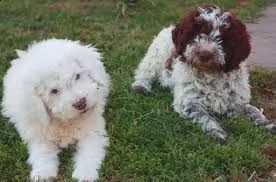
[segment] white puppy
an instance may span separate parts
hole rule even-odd
[[[74,158],[74,165],[73,178],[82,181],[92,181],[98,178],[98,171],[105,156],[105,149],[108,144],[108,139],[105,127],[105,120],[103,116],[104,109],[109,91],[110,80],[101,61],[101,57],[96,48],[89,45],[85,46],[76,41],[53,39],[34,43],[25,51],[17,50],[18,58],[11,62],[11,66],[4,78],[4,92],[2,106],[3,108],[2,112],[4,116],[8,117],[15,126],[22,138],[27,144],[30,155],[28,161],[32,168],[30,177],[34,181],[48,179],[57,176],[59,162],[57,154],[61,148],[64,148],[71,144],[76,144],[77,149]]]

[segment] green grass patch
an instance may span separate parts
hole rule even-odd
[[[259,175],[271,164],[262,154],[260,149],[263,144],[275,145],[276,138],[263,130],[255,127],[246,119],[241,117],[234,119],[220,118],[223,126],[229,135],[229,145],[221,146],[205,136],[201,131],[199,127],[184,121],[171,108],[172,97],[169,91],[156,86],[153,93],[146,97],[130,92],[130,85],[133,80],[133,72],[146,51],[153,38],[163,27],[175,22],[193,8],[199,5],[213,3],[237,13],[240,18],[247,19],[259,15],[259,11],[274,0],[251,0],[242,5],[235,0],[222,1],[218,0],[145,0],[132,4],[126,1],[112,0],[99,1],[53,0],[5,0],[0,2],[0,35],[1,39],[0,48],[0,77],[2,78],[9,66],[9,61],[15,57],[14,49],[25,49],[30,42],[54,37],[78,40],[88,44],[93,43],[103,53],[105,65],[112,78],[112,89],[105,115],[108,123],[108,131],[110,139],[110,145],[106,159],[101,169],[101,177],[99,181],[190,181],[200,182],[211,178],[220,181],[230,181],[232,173],[243,173],[247,179],[255,170]],[[28,181],[30,167],[26,163],[28,156],[27,149],[14,128],[5,118],[0,117],[0,181]],[[69,149],[60,154],[61,163],[59,181],[71,181],[72,164],[71,157],[73,151]],[[253,86],[270,82],[271,77],[263,78],[264,73],[260,71],[260,76],[251,80],[255,83]],[[260,103],[261,99],[253,99],[256,104]],[[254,98],[258,98],[258,93],[253,92]]]

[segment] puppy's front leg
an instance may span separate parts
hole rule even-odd
[[[72,177],[78,180],[79,181],[87,181],[91,182],[97,179],[98,179],[98,171],[97,171],[101,166],[101,164],[104,159],[106,152],[106,148],[108,144],[108,139],[105,133],[100,133],[94,132],[96,133],[91,133],[86,137],[78,142],[77,150],[76,154],[74,158],[74,169]]]
[[[141,93],[146,94],[151,91],[151,87],[153,82],[159,78],[162,72],[165,68],[165,64],[167,60],[171,57],[174,51],[174,45],[172,41],[171,34],[171,32],[173,28],[171,25],[170,27],[164,28],[157,36],[153,41],[151,45],[150,45],[146,54],[139,64],[139,65],[135,72],[135,80],[133,84],[132,82],[132,90],[136,92],[140,92]]]
[[[192,122],[195,123],[201,124],[202,130],[208,135],[214,138],[219,141],[219,143],[223,144],[227,143],[226,141],[227,135],[226,133],[221,127],[215,118],[210,115],[209,114],[200,104],[194,103],[188,103],[184,105],[183,106],[182,102],[176,102],[178,103],[177,105],[175,101],[174,108],[182,117],[192,119]]]
[[[247,104],[242,107],[242,108],[247,117],[248,117],[253,121],[256,126],[261,126],[265,128],[272,133],[276,133],[276,123],[272,123],[272,122],[266,119],[266,118],[259,109],[254,106],[250,105],[251,104]]]
[[[53,145],[45,143],[31,143],[29,144],[28,145],[29,151],[30,157],[29,155],[28,163],[32,166],[32,170],[30,176],[31,180],[34,181],[51,181],[51,178],[55,178],[57,176],[59,163],[57,155],[59,151],[57,147]]]

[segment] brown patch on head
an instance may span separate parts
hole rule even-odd
[[[205,34],[209,34],[212,28],[209,23],[199,17],[200,13],[196,10],[192,11],[186,16],[181,19],[179,23],[176,24],[174,29],[172,32],[172,39],[175,46],[176,55],[178,55],[182,56],[182,53],[185,48],[189,42],[189,41],[193,40],[195,36],[201,34],[201,33]]]
[[[228,17],[228,21],[230,25],[230,27],[226,28],[221,26],[220,30],[222,41],[223,48],[225,53],[225,63],[224,68],[223,68],[225,72],[228,72],[239,68],[240,63],[246,59],[249,55],[251,51],[250,38],[245,26],[242,22],[232,15]]]
[[[211,31],[212,27],[209,22],[208,22],[200,17],[199,18],[200,13],[198,9],[192,11],[185,16],[175,25],[175,29],[172,32],[172,39],[175,46],[177,56],[178,55],[182,55],[182,52],[185,48],[189,41],[193,39],[196,35],[203,34],[204,34],[208,35]],[[200,7],[200,8],[208,11],[214,9],[218,8],[214,5],[208,4],[206,5]]]

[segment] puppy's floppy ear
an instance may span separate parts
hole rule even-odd
[[[251,51],[250,37],[246,29],[246,26],[238,19],[232,15],[228,16],[228,21],[231,27],[227,28],[223,28],[220,30],[221,34],[223,48],[225,53],[225,61],[224,72],[228,72],[232,70],[238,69],[241,62],[245,60],[249,55]]]
[[[46,108],[42,100],[37,93],[37,88],[33,87],[33,83],[27,82],[17,82],[22,76],[21,74],[17,75],[16,73],[19,73],[17,69],[10,69],[4,79],[4,92],[2,104],[2,114],[5,116],[10,118],[13,123],[21,124],[26,123],[25,125],[41,125],[47,124],[50,120],[50,118]]]
[[[24,104],[22,105],[22,109],[26,111],[22,112],[25,113],[24,119],[25,118],[29,121],[37,124],[41,124],[45,125],[49,123],[50,121],[50,115],[48,110],[44,102],[40,96],[40,87],[35,87],[35,88],[24,91],[25,92],[23,97],[25,98]]]
[[[197,20],[199,20],[198,15],[199,17],[199,13],[197,10],[193,10],[195,11],[192,11],[187,15],[180,20],[180,22],[175,25],[175,27],[172,31],[172,40],[174,44],[177,56],[178,55],[182,55],[182,53],[188,42],[190,40],[200,31],[200,26]]]
[[[101,87],[107,91],[109,90],[110,83],[110,79],[108,74],[107,74],[104,66],[102,62],[101,61],[101,55],[96,48],[90,45],[87,45],[86,48],[85,52],[82,54],[87,55],[87,57],[83,59],[79,59],[78,62],[79,65],[84,68],[88,71],[91,78],[93,80],[97,83],[99,87]]]
[[[44,91],[39,87],[30,87],[32,88],[27,88],[27,89],[23,91],[24,95],[22,95],[22,101],[21,106],[23,117],[27,121],[31,123],[32,124],[39,124],[45,125],[49,123],[50,121],[50,116],[45,104],[40,96],[41,91]]]

